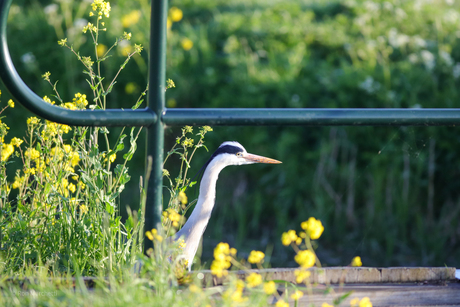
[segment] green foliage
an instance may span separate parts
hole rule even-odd
[[[181,20],[172,22],[168,33],[167,76],[178,86],[167,93],[167,107],[317,107],[436,108],[457,106],[460,66],[458,2],[438,1],[435,5],[419,1],[261,1],[206,1],[174,0],[169,5],[182,9]],[[355,253],[362,255],[365,265],[458,265],[460,214],[458,208],[459,190],[456,128],[450,127],[391,128],[383,127],[336,127],[332,128],[290,127],[284,128],[248,127],[214,128],[215,133],[207,138],[207,146],[211,151],[225,140],[238,140],[248,151],[272,157],[285,162],[279,167],[252,166],[226,169],[219,179],[215,211],[205,234],[203,260],[212,258],[210,251],[216,241],[227,241],[244,253],[252,249],[274,250],[271,262],[276,266],[290,265],[290,257],[280,247],[279,237],[283,231],[312,215],[322,220],[326,228],[320,256],[327,265],[343,265]],[[47,93],[48,88],[38,81],[40,75],[49,70],[67,84],[60,89],[63,97],[70,97],[88,87],[80,72],[84,68],[70,53],[54,48],[56,41],[73,33],[72,42],[79,45],[81,54],[87,55],[95,46],[86,47],[77,22],[89,4],[77,2],[72,5],[60,2],[55,13],[49,7],[46,11],[37,4],[12,7],[9,23],[9,42],[14,61],[27,84],[38,93]],[[100,44],[110,46],[123,31],[134,33],[131,40],[148,45],[150,7],[147,0],[117,1],[107,22],[107,36],[101,38]],[[122,102],[137,100],[147,79],[146,52],[129,63],[130,74],[120,74],[111,91],[111,107],[132,107]],[[111,58],[100,63],[106,74],[113,77],[124,62],[123,44],[117,44]],[[144,173],[143,159],[133,159],[130,174],[133,179]],[[13,129],[21,129],[18,113],[4,119]],[[196,156],[189,172],[197,172],[208,156]],[[175,143],[176,128],[167,128],[168,149]],[[133,180],[126,183],[126,188],[136,192],[139,184]],[[134,207],[138,202],[129,197],[120,202]],[[113,131],[108,137],[112,144],[119,144]],[[19,42],[10,38],[19,36],[25,38]]]
[[[397,108],[452,108],[460,98],[458,92],[460,64],[458,33],[460,22],[457,3],[437,2],[436,7],[420,1],[395,2],[391,1],[250,1],[214,2],[177,0],[172,3],[184,11],[184,20],[172,26],[170,40],[171,52],[168,56],[169,74],[179,86],[167,95],[178,107],[277,107],[346,108],[350,107]],[[433,128],[252,128],[215,128],[216,133],[207,145],[216,147],[223,140],[236,140],[245,145],[247,150],[273,157],[285,162],[278,168],[248,167],[222,173],[218,184],[217,205],[209,226],[211,238],[231,242],[242,251],[253,248],[262,240],[261,250],[268,244],[275,244],[272,263],[285,265],[290,257],[279,251],[278,237],[281,232],[311,215],[320,218],[326,225],[324,248],[335,255],[324,260],[327,265],[342,265],[356,250],[368,265],[451,265],[458,263],[458,232],[460,212],[456,209],[459,197],[456,177],[459,161],[455,157],[457,134],[451,127]],[[189,37],[195,44],[190,51],[180,50],[180,37]]]

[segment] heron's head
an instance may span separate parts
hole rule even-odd
[[[210,161],[216,160],[225,165],[240,165],[258,163],[278,164],[282,162],[269,158],[261,156],[248,153],[242,145],[237,142],[233,141],[228,141],[223,143],[222,143],[216,151],[211,157]]]

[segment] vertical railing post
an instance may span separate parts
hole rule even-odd
[[[158,117],[158,120],[147,128],[146,147],[146,167],[152,158],[152,164],[151,171],[147,185],[147,191],[145,209],[145,230],[150,230],[153,228],[160,229],[161,225],[162,201],[162,173],[164,138],[164,125],[161,118],[165,108],[165,81],[166,47],[166,38],[167,0],[152,0],[151,5],[151,15],[149,61],[149,81],[148,104]],[[144,253],[153,246],[153,242],[145,238],[144,243]]]

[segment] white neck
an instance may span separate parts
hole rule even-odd
[[[203,174],[200,186],[200,192],[196,206],[191,215],[181,230],[176,235],[176,239],[182,238],[185,242],[184,255],[188,263],[188,268],[190,269],[200,241],[208,223],[215,203],[216,188],[216,184],[220,171],[227,165],[223,163],[219,163],[219,161],[213,160],[206,168]]]

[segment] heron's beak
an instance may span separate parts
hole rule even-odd
[[[282,162],[277,160],[266,157],[261,156],[247,153],[242,156],[245,160],[250,161],[256,163],[278,164],[282,163]]]

